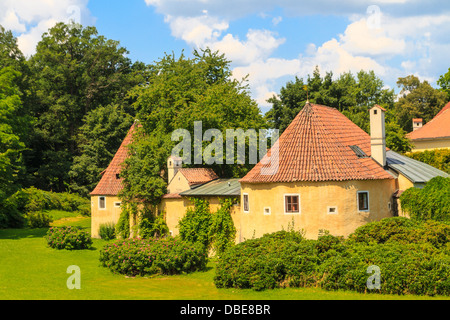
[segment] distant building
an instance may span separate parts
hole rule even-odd
[[[413,119],[413,131],[407,134],[408,137],[414,146],[412,151],[421,151],[445,148],[450,148],[450,101],[444,107],[435,117],[424,125],[422,125],[422,119]]]

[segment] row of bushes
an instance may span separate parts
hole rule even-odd
[[[450,295],[450,225],[440,222],[430,222],[426,223],[412,222],[406,218],[394,217],[371,223],[359,229],[347,239],[326,235],[322,236],[317,240],[305,240],[300,232],[292,231],[282,231],[266,235],[260,238],[248,240],[228,249],[218,260],[214,282],[217,287],[250,288],[258,290],[289,286],[294,287],[318,287],[329,290],[353,290],[359,292],[373,292],[389,294]],[[380,289],[368,290],[367,281],[369,277],[368,266],[377,265],[381,269]]]
[[[117,273],[129,276],[146,276],[156,274],[165,274],[169,275],[204,270],[207,263],[207,254],[204,246],[183,241],[177,237],[167,237],[160,239],[135,239],[117,240],[104,246],[100,252],[100,261],[102,266],[110,269],[113,273]]]
[[[22,189],[3,201],[0,210],[0,228],[18,228],[26,226],[35,227],[40,227],[48,223],[49,218],[44,212],[48,210],[59,210],[73,212],[77,212],[83,215],[90,215],[90,201],[75,194],[65,193],[57,193],[41,190],[31,187],[32,188]]]

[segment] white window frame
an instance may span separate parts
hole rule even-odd
[[[121,207],[121,202],[114,202],[114,207],[119,208]]]
[[[243,212],[248,213],[250,211],[249,200],[249,194],[247,193],[243,193],[243,197],[242,201],[243,207]],[[247,210],[245,210],[245,196],[247,196]]]
[[[358,191],[357,194],[357,205],[358,211],[362,212],[366,212],[370,211],[370,198],[369,191],[365,190],[361,191]],[[359,206],[359,194],[361,193],[367,193],[367,209],[360,209]]]
[[[106,210],[107,205],[106,204],[106,197],[104,196],[99,196],[98,199],[98,209],[101,210]],[[101,200],[102,197],[104,200],[104,208],[102,208],[100,204]]]
[[[263,212],[264,215],[271,215],[271,207],[264,207]],[[266,212],[266,209],[268,209],[268,212]]]
[[[288,214],[289,215],[293,214],[293,215],[302,213],[301,212],[301,201],[300,194],[296,193],[287,193],[289,194],[284,194],[283,197],[284,214]],[[297,196],[298,198],[298,212],[286,212],[286,197],[288,196]]]
[[[338,214],[338,207],[336,206],[327,206],[327,214]],[[336,210],[334,212],[330,212],[330,209],[333,208]]]

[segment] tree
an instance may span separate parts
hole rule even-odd
[[[450,101],[450,67],[447,72],[443,75],[441,75],[437,81],[437,83],[440,87],[440,90],[446,92],[447,96],[447,101]]]
[[[178,58],[173,55],[166,55],[154,65],[146,86],[138,86],[130,94],[136,98],[135,106],[140,126],[133,138],[122,174],[124,187],[121,196],[124,202],[137,202],[154,206],[159,203],[166,190],[166,161],[172,149],[178,142],[171,140],[172,133],[177,129],[186,129],[193,138],[194,121],[202,121],[202,133],[208,129],[213,128],[223,132],[227,129],[241,128],[245,130],[251,128],[257,130],[265,127],[265,122],[256,103],[251,99],[246,86],[242,82],[232,79],[228,60],[217,52],[207,49],[193,52],[193,58],[188,58],[183,54]],[[221,176],[240,176],[252,167],[247,162],[243,166],[224,164],[209,165]],[[193,143],[187,152],[192,154]],[[201,164],[190,164],[205,166],[203,160]]]
[[[444,106],[447,100],[447,96],[446,93],[434,88],[425,80],[422,83],[417,76],[410,75],[409,76],[398,79],[397,84],[401,89],[400,94],[401,96],[395,104],[395,112],[398,118],[398,122],[402,129],[408,132],[412,132],[412,118],[422,118],[425,123],[431,120]]]
[[[29,63],[33,75],[32,86],[36,96],[32,111],[35,119],[33,144],[35,148],[31,162],[36,178],[35,184],[40,188],[58,191],[66,190],[68,186],[74,183],[79,187],[80,181],[72,182],[70,173],[74,157],[81,156],[86,149],[82,147],[83,135],[78,135],[86,115],[99,107],[114,104],[122,105],[132,103],[126,96],[129,89],[144,79],[140,76],[142,69],[141,63],[135,69],[127,55],[127,50],[119,45],[119,42],[107,39],[103,36],[99,35],[94,27],[88,27],[84,28],[79,25],[59,23],[42,36],[42,40],[38,43],[35,55],[30,58]],[[77,162],[76,167],[81,163]]]

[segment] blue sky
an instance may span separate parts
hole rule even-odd
[[[26,55],[32,55],[42,34],[58,21],[74,20],[84,25],[92,25],[108,38],[120,41],[121,45],[127,48],[131,59],[150,63],[162,57],[165,52],[179,54],[183,51],[189,55],[193,49],[208,47],[223,52],[232,62],[233,76],[239,79],[248,74],[251,93],[264,112],[269,108],[266,99],[280,91],[280,87],[296,76],[306,78],[317,64],[322,74],[331,70],[335,76],[348,71],[355,73],[361,69],[374,71],[384,81],[385,85],[398,91],[396,84],[397,78],[413,74],[435,86],[439,76],[447,72],[450,66],[450,1],[384,0],[346,0],[338,2],[329,0],[304,1],[292,0],[142,0],[120,1],[92,0],[3,0],[0,4],[0,24],[13,31],[18,38],[19,46]]]

